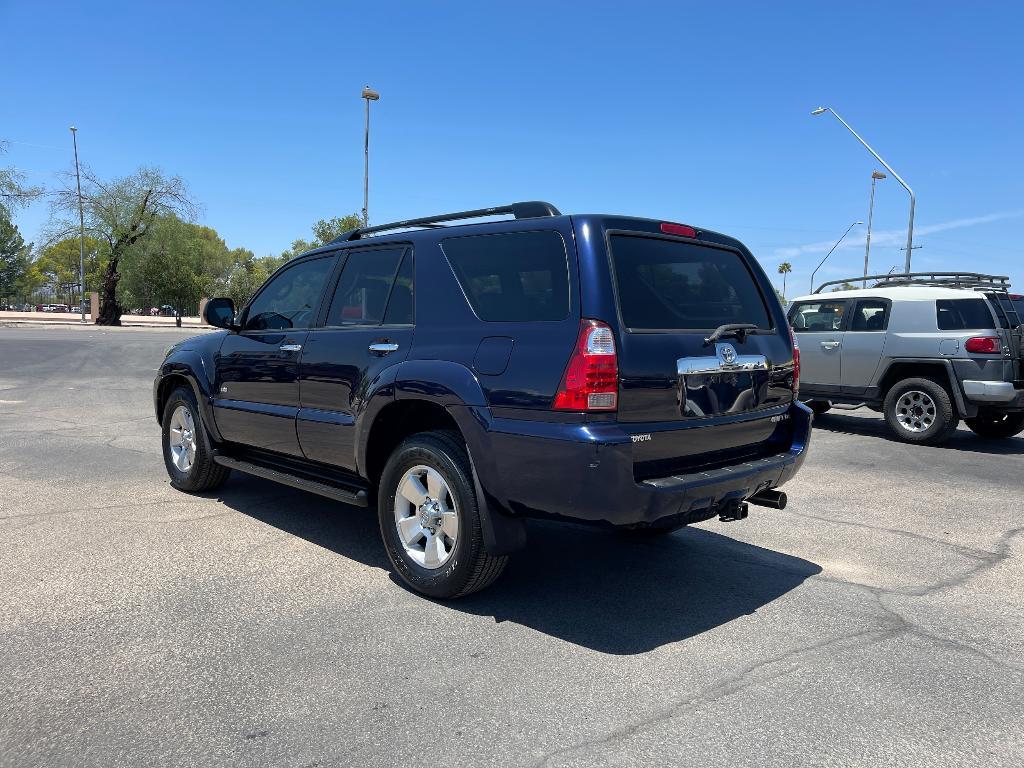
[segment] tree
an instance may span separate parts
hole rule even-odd
[[[844,291],[849,290],[855,290],[856,286],[851,283],[847,281],[842,283],[841,285],[832,289],[832,292]]]
[[[10,218],[14,210],[26,205],[43,192],[40,188],[26,186],[24,175],[14,167],[0,167],[0,217]],[[7,142],[0,141],[0,155],[7,152]]]
[[[6,300],[13,296],[18,295],[26,275],[31,265],[31,245],[26,245],[17,226],[13,223],[5,211],[0,210],[0,298]]]
[[[141,168],[129,176],[103,181],[86,166],[81,169],[83,203],[86,231],[103,243],[107,259],[101,282],[101,304],[96,323],[102,325],[119,325],[123,310],[118,300],[117,289],[121,276],[119,269],[121,261],[132,248],[148,237],[154,224],[160,217],[174,215],[190,220],[197,211],[183,181],[177,176],[168,177],[156,168]],[[63,239],[76,232],[78,223],[78,198],[74,183],[65,183],[65,187],[56,193],[52,203],[51,217],[52,239]]]
[[[785,302],[786,284],[787,275],[792,272],[792,265],[788,262],[783,262],[778,265],[778,273],[783,276],[783,280],[782,297]]]
[[[291,248],[281,253],[282,260],[286,261],[304,252],[327,244],[343,233],[362,226],[362,218],[357,214],[351,214],[341,217],[335,217],[328,220],[321,219],[313,225],[312,230],[314,234],[313,240],[298,239],[293,242]]]
[[[63,287],[80,282],[80,238],[76,236],[64,239],[45,247],[33,263],[35,270],[44,283],[50,285],[56,294]],[[103,265],[100,257],[101,243],[93,237],[85,237],[84,262],[87,285],[97,285],[101,279]],[[74,295],[68,295],[68,304],[74,304]]]

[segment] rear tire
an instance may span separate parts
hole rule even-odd
[[[499,577],[507,563],[508,557],[489,555],[484,546],[479,511],[468,454],[457,434],[445,431],[418,433],[408,438],[395,449],[384,468],[378,490],[378,518],[384,545],[396,573],[410,588],[429,597],[446,599],[464,596],[487,587]]]
[[[946,441],[954,432],[960,420],[948,391],[934,379],[912,378],[897,382],[887,393],[883,408],[885,418],[894,436],[904,442],[932,445],[938,445]]]
[[[221,486],[230,474],[229,469],[214,462],[212,445],[202,421],[193,391],[189,387],[181,386],[173,391],[164,406],[162,425],[162,443],[165,465],[172,486],[179,490],[192,493],[214,490]]]
[[[980,411],[977,417],[964,419],[966,424],[975,434],[981,437],[993,439],[1004,439],[1013,437],[1024,431],[1024,412],[1012,413],[1001,413]]]

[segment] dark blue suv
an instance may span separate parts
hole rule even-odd
[[[229,299],[214,299],[205,307],[205,319],[225,331],[189,338],[169,351],[154,382],[155,408],[162,427],[165,462],[173,487],[192,492],[212,490],[234,469],[360,506],[376,505],[383,541],[396,571],[413,589],[440,599],[464,595],[489,585],[526,540],[525,518],[547,517],[657,534],[711,518],[742,519],[751,503],[781,508],[786,496],[775,489],[794,475],[806,456],[811,411],[796,401],[800,359],[782,308],[767,277],[744,245],[730,237],[680,224],[611,215],[562,215],[548,203],[529,202],[356,229],[283,265],[238,313]]]

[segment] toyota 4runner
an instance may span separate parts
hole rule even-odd
[[[156,376],[153,393],[171,485],[188,493],[214,490],[234,469],[355,505],[376,506],[384,545],[397,574],[414,589],[431,597],[456,597],[483,588],[500,575],[509,554],[525,544],[524,519],[539,516],[659,533],[711,518],[742,520],[752,503],[781,509],[787,498],[777,488],[793,476],[806,457],[812,412],[796,400],[800,360],[782,308],[765,274],[747,249],[734,238],[676,223],[608,215],[562,215],[548,203],[529,202],[356,229],[283,265],[237,313],[230,299],[213,299],[205,307],[206,322],[223,330],[183,341],[169,351]],[[478,217],[487,221],[449,225]]]

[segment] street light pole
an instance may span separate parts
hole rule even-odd
[[[869,216],[867,226],[864,267],[863,276],[867,278],[869,267],[869,258],[874,200],[876,181],[887,178],[886,174],[876,171],[872,171],[872,177],[869,210]],[[862,283],[862,288],[866,288],[866,278]]]
[[[849,124],[830,107],[821,106],[812,111],[811,115],[819,115],[827,111],[832,113],[834,117],[842,123],[854,136],[886,169],[906,190],[910,197],[910,205],[905,264],[905,273],[910,273],[911,265],[911,255],[913,248],[913,230],[915,207],[915,196],[913,191],[909,186],[881,156],[858,134],[852,128]]]
[[[812,293],[814,289],[814,278],[816,273],[835,250],[854,226],[863,224],[863,221],[854,221],[848,228],[817,266],[811,276],[811,285],[810,289]]]
[[[368,226],[368,185],[369,139],[370,101],[378,101],[380,97],[379,93],[373,90],[367,85],[362,91],[361,96],[365,101],[365,121],[364,144],[364,202],[362,211],[363,225],[364,227]]]
[[[76,173],[76,178],[80,224],[80,312],[81,314],[80,323],[86,324],[84,295],[85,291],[84,268],[84,215],[81,189],[79,164],[77,150],[77,128],[74,126],[70,126],[70,131],[72,132]]]

